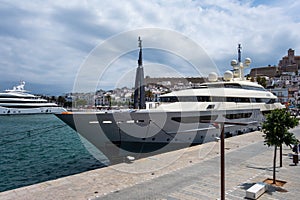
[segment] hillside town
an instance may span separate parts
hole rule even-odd
[[[277,66],[270,66],[255,68],[251,69],[249,76],[253,81],[256,81],[276,95],[278,97],[278,101],[284,104],[289,108],[299,108],[299,82],[300,78],[299,74],[300,60],[300,56],[295,56],[295,50],[290,48],[287,52],[287,55],[282,57],[279,61]]]
[[[273,93],[278,97],[278,101],[285,105],[288,108],[292,109],[300,107],[299,90],[299,85],[300,75],[299,71],[300,65],[300,56],[295,56],[295,50],[289,48],[287,54],[280,59],[277,65],[272,66],[270,65],[262,67],[252,68],[250,72],[246,77],[251,81],[257,82]],[[133,108],[133,100],[134,88],[123,87],[106,91],[101,89],[95,92],[85,93],[67,93],[64,97],[60,97],[59,103],[67,108],[98,109],[108,109],[129,108]],[[145,95],[146,101],[155,102],[159,101],[159,96],[168,92],[190,88],[197,87],[202,83],[207,81],[207,79],[203,77],[158,77],[154,78],[146,76],[144,81],[145,85]]]

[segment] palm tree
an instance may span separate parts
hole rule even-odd
[[[63,96],[59,96],[57,100],[58,104],[58,105],[63,106],[64,106],[64,105],[66,101],[64,97]]]
[[[281,151],[280,156],[281,154],[281,167],[282,165],[282,145],[283,143],[289,146],[295,143],[296,139],[293,133],[289,132],[288,130],[298,125],[298,121],[297,119],[290,116],[286,109],[276,109],[272,111],[271,112],[271,113],[267,115],[266,120],[263,124],[262,129],[265,139],[265,145],[269,146],[274,146],[273,170],[273,184],[277,183],[276,182],[276,176],[275,172],[276,166],[276,159],[277,147],[280,147]]]

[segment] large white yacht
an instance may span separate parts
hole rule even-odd
[[[113,111],[85,113],[67,112],[55,115],[66,123],[99,149],[112,161],[117,158],[130,155],[136,157],[142,157],[167,151],[177,148],[185,147],[195,144],[199,144],[215,140],[220,136],[220,129],[217,123],[222,122],[226,122],[225,129],[225,135],[230,136],[248,131],[257,129],[264,118],[264,114],[276,108],[283,108],[282,104],[277,102],[277,97],[270,92],[265,90],[262,86],[256,83],[245,80],[243,73],[243,68],[250,65],[251,60],[246,58],[245,65],[239,61],[232,60],[233,71],[226,71],[222,81],[217,81],[220,79],[215,73],[211,73],[208,78],[208,82],[201,84],[200,87],[177,91],[166,94],[160,96],[160,102],[145,103],[152,105],[152,107],[144,103],[136,103],[147,109],[119,110]],[[142,68],[140,59],[137,74],[144,74],[138,71]],[[238,125],[239,123],[248,124],[247,126]],[[135,93],[143,94],[143,91]],[[140,88],[139,84],[136,88]]]
[[[67,110],[63,108],[54,103],[46,102],[48,101],[39,97],[29,93],[24,89],[25,85],[25,81],[21,81],[19,85],[13,87],[13,89],[8,89],[1,93],[0,94],[0,115],[9,115],[26,114],[30,114],[49,113],[47,114],[56,113],[60,113],[65,111]]]

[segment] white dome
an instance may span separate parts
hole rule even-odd
[[[218,80],[218,76],[215,72],[211,72],[210,74],[209,72],[208,79],[209,82],[214,82]]]
[[[237,64],[237,60],[232,60],[231,62],[231,66],[233,66]]]
[[[245,64],[248,65],[250,65],[251,61],[251,59],[250,58],[246,58],[245,60]]]
[[[224,79],[225,81],[229,81],[232,80],[233,76],[233,73],[231,71],[227,70],[224,74]]]

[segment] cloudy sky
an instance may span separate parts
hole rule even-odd
[[[79,79],[81,85],[89,81],[89,74],[84,71],[92,71],[94,88],[110,89],[119,86],[133,74],[136,66],[138,47],[137,36],[141,34],[145,49],[144,56],[145,75],[156,76],[194,76],[205,75],[208,70],[216,70],[220,75],[230,68],[230,61],[236,58],[237,44],[241,42],[243,50],[243,58],[249,57],[253,60],[251,67],[257,67],[269,65],[277,65],[279,60],[286,55],[289,48],[295,49],[296,55],[300,55],[300,2],[292,0],[283,1],[279,0],[206,0],[197,1],[181,0],[168,1],[164,0],[149,0],[145,1],[137,0],[126,1],[116,0],[72,0],[68,1],[58,0],[44,1],[32,0],[28,1],[10,0],[0,0],[0,69],[1,73],[0,90],[4,90],[22,80],[27,81],[27,88],[35,93],[57,95],[72,91]],[[197,66],[200,71],[190,66],[201,64],[193,61],[194,57],[201,58],[198,53],[202,50],[187,49],[186,44],[196,43],[203,50],[216,66]],[[118,53],[108,61],[105,50],[112,53],[112,49],[105,46],[107,41],[112,42],[117,41],[123,45],[113,47],[118,49]],[[132,33],[128,40],[127,32]],[[167,32],[170,37],[162,36]],[[97,62],[91,57],[98,57]],[[183,51],[179,50],[183,44]]]

